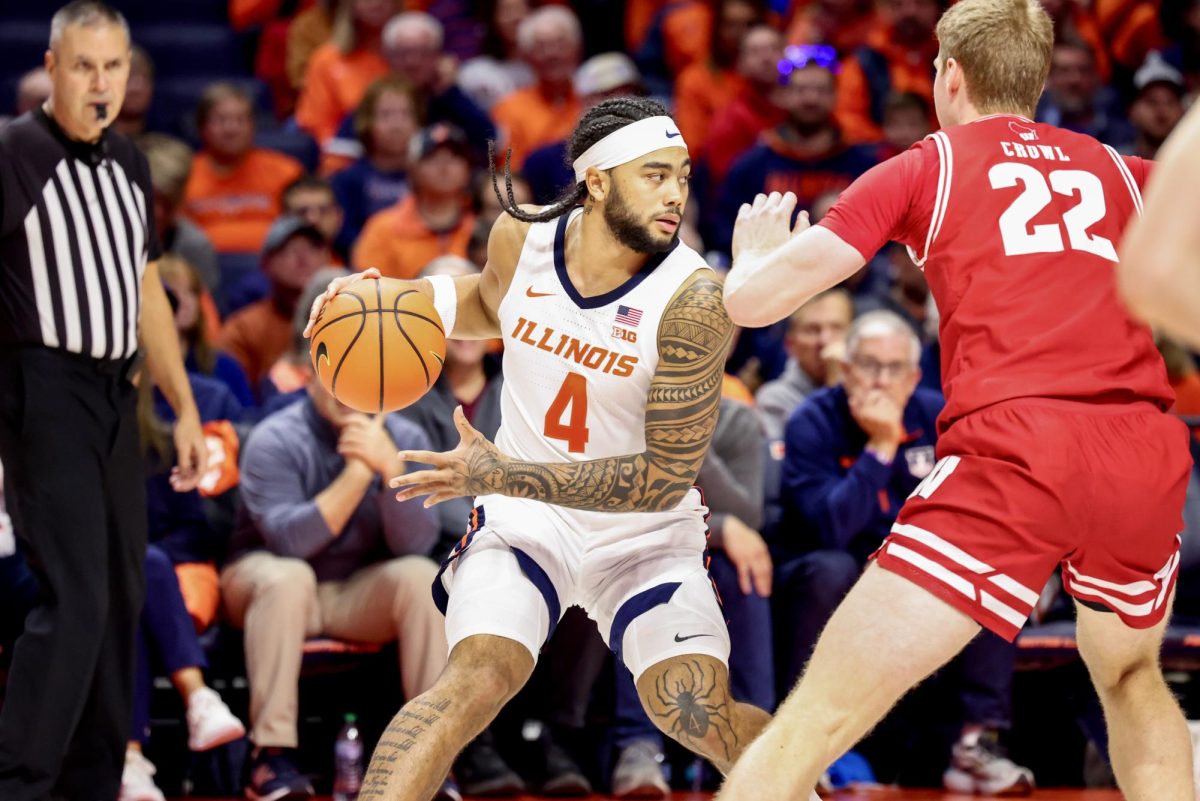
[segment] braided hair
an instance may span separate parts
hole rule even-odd
[[[621,96],[604,100],[586,112],[567,142],[568,165],[603,138],[631,123],[657,116],[667,116],[668,112],[662,104],[652,99],[632,96]],[[496,170],[495,143],[489,139],[489,159],[492,183],[497,198],[504,211],[516,219],[530,223],[551,221],[583,203],[589,195],[585,183],[580,182],[569,188],[555,202],[535,214],[519,209],[513,191],[510,165],[511,149],[507,152],[504,164],[504,175],[507,198],[501,191]]]

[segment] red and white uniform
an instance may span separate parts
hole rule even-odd
[[[1151,164],[1122,156],[1092,138],[1011,115],[996,115],[938,132],[864,175],[845,192],[821,224],[869,258],[890,239],[901,242],[924,270],[941,315],[942,374],[947,403],[939,422],[939,466],[904,506],[888,540],[875,556],[882,566],[907,576],[1004,636],[1015,637],[1056,565],[1062,562],[1065,586],[1079,601],[1113,610],[1130,626],[1147,627],[1161,620],[1176,572],[1182,504],[1191,463],[1186,426],[1164,413],[1174,398],[1149,329],[1132,319],[1117,296],[1114,272],[1118,245],[1129,218],[1141,212],[1141,192]]]

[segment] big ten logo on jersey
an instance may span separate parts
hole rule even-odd
[[[620,378],[631,376],[639,360],[635,354],[622,354],[617,351],[584,342],[575,337],[520,316],[510,336],[515,341],[538,349],[579,365],[587,369],[594,370]]]
[[[612,337],[616,339],[633,343],[637,343],[637,332],[614,325],[612,329]]]

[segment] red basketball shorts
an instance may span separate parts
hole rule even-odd
[[[1118,406],[1037,399],[1001,403],[957,420],[938,442],[938,465],[906,501],[889,536],[874,556],[880,566],[904,576],[963,611],[985,627],[1012,641],[1033,609],[1046,582],[1060,563],[1065,590],[1083,604],[1113,611],[1130,627],[1147,628],[1159,622],[1166,611],[1177,572],[1183,507],[1191,463],[1187,426],[1147,404]]]

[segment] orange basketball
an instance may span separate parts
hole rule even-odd
[[[440,374],[444,360],[446,344],[441,319],[428,297],[397,280],[383,278],[358,281],[339,292],[324,308],[315,324],[310,344],[310,351],[315,371],[323,386],[344,404],[362,412],[373,413],[394,411],[412,404],[430,389]]]

